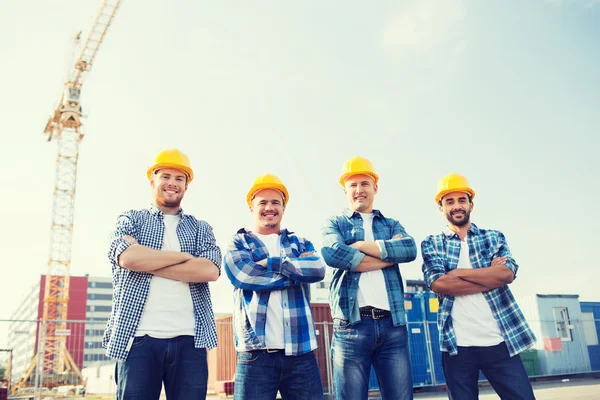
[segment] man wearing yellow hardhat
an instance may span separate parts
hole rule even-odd
[[[238,359],[236,370],[234,398],[240,400],[275,400],[279,391],[283,399],[313,400],[323,398],[323,391],[314,351],[318,347],[310,303],[309,284],[323,280],[325,272],[325,263],[315,252],[313,243],[281,227],[281,221],[289,200],[288,190],[278,177],[268,174],[257,177],[247,194],[246,200],[254,220],[253,230],[242,228],[234,235],[225,255],[224,265],[226,273],[234,287],[234,336]]]
[[[417,251],[415,242],[398,221],[384,216],[380,211],[373,208],[379,177],[369,160],[359,157],[355,157],[345,162],[340,180],[350,206],[342,214],[330,218],[323,229],[323,247],[321,252],[326,262],[334,270],[330,290],[330,302],[334,328],[332,351],[334,370],[334,386],[336,399],[367,399],[371,366],[375,369],[383,398],[396,400],[413,399],[413,390],[408,341],[407,322],[404,307],[403,283],[399,264],[415,261]]]
[[[534,399],[534,395],[524,366],[518,354],[532,346],[536,340],[508,286],[516,277],[518,266],[511,254],[505,236],[499,231],[479,228],[469,220],[474,203],[475,192],[465,177],[451,172],[439,181],[435,202],[447,220],[447,225],[441,232],[427,237],[421,244],[425,282],[440,298],[440,307],[438,313],[439,341],[442,354],[442,364],[450,398],[454,400],[478,399],[478,377],[481,370],[499,396],[504,399]]]
[[[117,400],[140,399],[148,400],[159,399],[163,384],[168,399],[206,399],[208,371],[206,350],[218,345],[208,282],[216,280],[220,274],[221,252],[216,243],[211,226],[182,211],[180,203],[194,176],[188,157],[174,148],[159,153],[147,172],[154,200],[148,209],[126,211],[119,216],[112,236],[108,255],[112,266],[114,289],[112,312],[107,325],[104,342],[107,356],[116,359]]]

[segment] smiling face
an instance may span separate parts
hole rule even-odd
[[[378,187],[372,177],[368,175],[353,175],[346,180],[344,188],[344,192],[348,199],[351,209],[358,212],[365,213],[371,213],[373,210],[373,205],[375,194],[377,193]]]
[[[255,227],[254,228],[257,233],[264,234],[280,233],[280,225],[285,209],[285,207],[282,193],[280,191],[272,189],[264,189],[255,193],[250,206],[250,210],[254,218]]]
[[[151,177],[150,182],[153,194],[154,201],[157,207],[166,214],[178,213],[180,204],[187,189],[187,175],[183,172],[177,169],[167,168],[156,171]]]
[[[470,214],[473,209],[474,204],[472,202],[468,194],[464,192],[452,192],[445,195],[441,200],[440,211],[444,214],[451,225],[458,227],[468,226],[470,223]]]

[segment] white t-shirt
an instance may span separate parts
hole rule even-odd
[[[390,310],[390,308],[384,275],[382,269],[361,273],[359,281],[358,296],[358,303],[360,307],[370,306],[386,310]],[[373,228],[372,230],[373,214],[360,213],[363,220],[364,238],[365,241],[374,241]]]
[[[172,338],[177,336],[186,335],[194,336],[195,320],[193,303],[190,290],[189,283],[153,276],[151,280],[148,296],[135,336],[149,335],[156,338]],[[164,215],[165,232],[162,250],[169,251],[181,251],[176,231],[179,221],[179,215]]]
[[[265,333],[265,344],[267,349],[284,349],[284,329],[282,299],[281,290],[274,290],[270,292],[267,310]],[[268,250],[270,257],[281,257],[280,234],[272,234],[266,235],[256,233],[256,236],[264,243]]]
[[[504,341],[498,324],[494,317],[490,307],[482,292],[477,294],[455,296],[454,302],[451,313],[452,322],[454,328],[458,346],[468,347],[475,346],[487,347],[496,345]],[[467,241],[461,241],[461,249],[457,268],[473,268],[469,258],[469,247]]]

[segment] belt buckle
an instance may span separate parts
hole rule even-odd
[[[275,353],[280,351],[280,349],[266,349],[266,352],[269,353]]]
[[[373,319],[379,319],[379,317],[376,317],[375,311],[376,313],[376,308],[372,308],[371,311],[372,320]]]

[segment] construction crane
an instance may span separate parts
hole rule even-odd
[[[48,140],[57,142],[58,153],[56,162],[49,260],[45,286],[43,310],[41,343],[23,378],[15,386],[13,390],[16,394],[20,387],[33,385],[31,380],[35,368],[49,378],[47,387],[60,380],[66,383],[85,383],[82,374],[66,347],[66,325],[69,297],[71,252],[79,145],[84,136],[81,129],[82,109],[80,103],[80,94],[85,77],[92,67],[98,51],[119,8],[121,0],[103,0],[94,22],[75,64],[69,74],[57,106],[47,122],[44,132]],[[78,34],[76,40],[80,41],[81,34]]]

